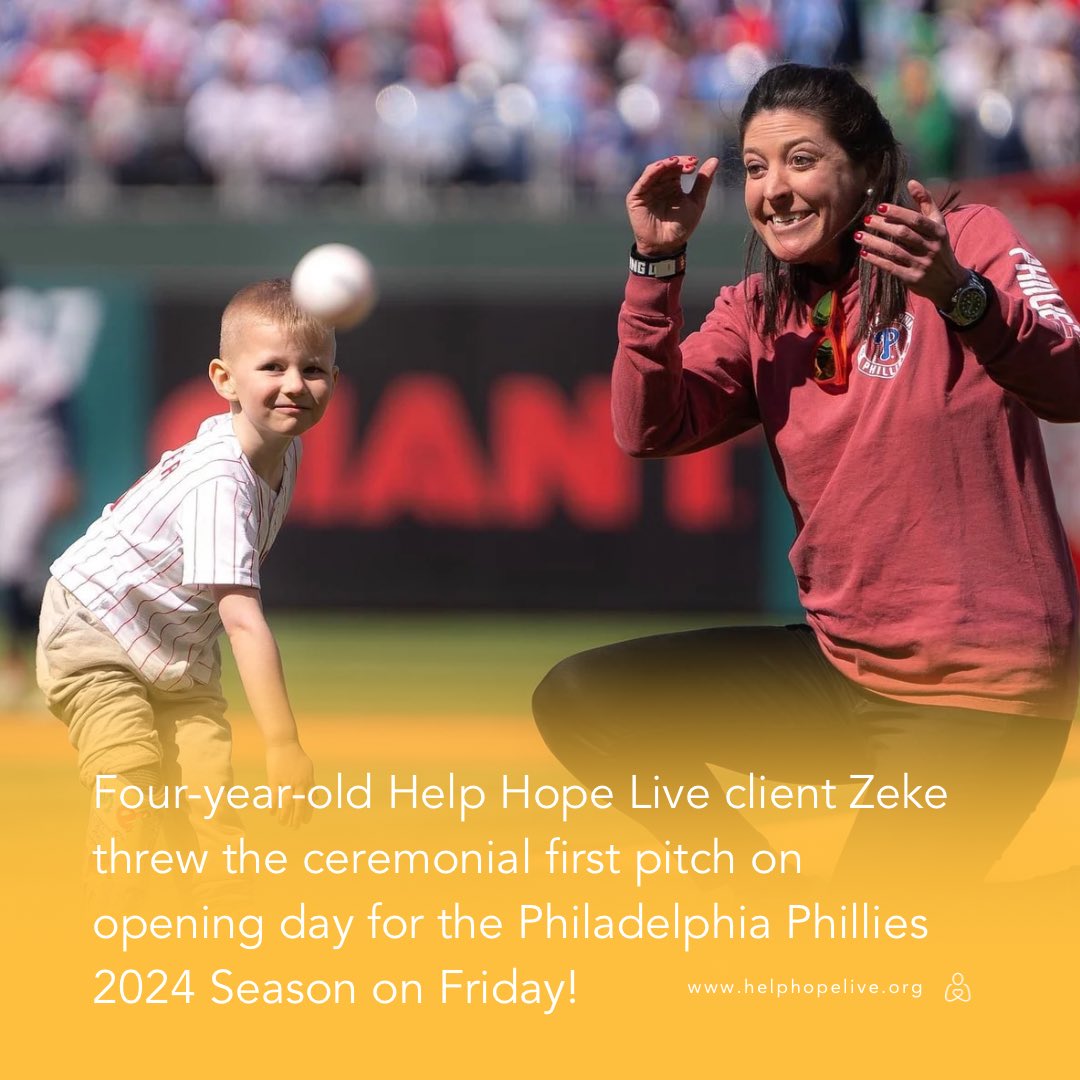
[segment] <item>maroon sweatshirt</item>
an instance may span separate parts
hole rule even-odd
[[[1046,273],[1003,215],[988,206],[966,206],[946,215],[956,258],[994,284],[990,310],[977,326],[961,332],[942,318],[930,300],[911,295],[902,321],[852,343],[852,372],[846,392],[833,393],[812,379],[812,355],[819,336],[800,313],[792,316],[771,341],[758,331],[749,298],[761,289],[760,276],[722,290],[702,327],[681,342],[680,278],[662,281],[631,275],[619,321],[619,347],[613,372],[613,417],[618,444],[634,456],[663,456],[699,450],[761,424],[795,519],[797,534],[790,556],[807,618],[828,658],[842,674],[873,692],[906,701],[1060,718],[1075,710],[1079,660],[1077,583],[1049,482],[1038,419],[1080,422],[1080,327]],[[850,341],[858,318],[858,283],[854,271],[841,285]]]

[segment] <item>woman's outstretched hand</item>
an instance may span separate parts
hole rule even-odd
[[[719,159],[710,156],[698,169],[698,158],[691,156],[672,156],[647,166],[627,195],[626,205],[637,248],[642,255],[653,257],[668,255],[685,246],[701,218],[712,182],[719,167]],[[680,182],[683,175],[693,173],[697,168],[697,174],[691,190],[684,193]]]
[[[953,295],[963,284],[967,275],[953,253],[942,214],[926,187],[918,180],[909,180],[908,189],[916,205],[915,210],[892,204],[881,204],[864,221],[863,230],[855,233],[855,241],[860,245],[862,259],[894,275],[906,285],[910,292],[931,299],[939,309],[948,307]]]

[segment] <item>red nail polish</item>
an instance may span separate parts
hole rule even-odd
[[[865,248],[860,251],[860,258],[867,258],[869,255],[869,251]]]
[[[854,240],[859,243],[863,238],[863,234],[860,230],[854,233]]]
[[[883,203],[878,205],[877,210],[879,214],[885,214],[888,208],[888,204]]]
[[[868,216],[864,217],[863,222],[866,225],[870,225],[872,222],[872,217],[868,215]]]

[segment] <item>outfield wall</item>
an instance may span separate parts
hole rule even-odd
[[[615,219],[561,223],[498,221],[386,222],[329,214],[269,221],[223,221],[211,215],[173,219],[76,221],[26,213],[5,220],[6,251],[22,300],[44,327],[75,294],[98,305],[87,376],[75,410],[84,488],[81,513],[56,533],[58,547],[131,482],[161,450],[191,437],[200,419],[219,406],[204,377],[206,361],[215,353],[219,311],[233,290],[253,278],[286,274],[305,249],[329,239],[353,243],[370,255],[379,273],[382,300],[368,323],[339,338],[342,384],[324,424],[305,440],[305,461],[293,511],[271,557],[265,579],[268,603],[282,607],[564,610],[778,610],[794,604],[783,555],[790,526],[758,436],[702,454],[661,462],[633,461],[613,445],[609,417],[608,374],[628,247],[625,225]],[[719,285],[738,278],[743,223],[714,220],[712,244],[697,257],[687,290],[688,322],[701,319]]]
[[[6,256],[16,281],[34,288],[21,301],[45,326],[72,297],[92,298],[99,315],[89,343],[89,374],[76,407],[84,487],[82,513],[55,538],[60,543],[128,485],[160,450],[190,437],[200,419],[218,406],[202,375],[216,348],[217,314],[234,289],[255,278],[285,274],[308,247],[331,240],[353,243],[369,254],[379,273],[382,299],[370,321],[340,339],[341,391],[323,425],[309,436],[296,504],[266,574],[268,601],[279,607],[791,611],[797,607],[785,555],[793,525],[758,435],[705,453],[661,462],[632,461],[612,445],[606,383],[629,244],[626,226],[616,217],[557,222],[501,220],[385,221],[327,212],[236,222],[193,211],[182,216],[80,221],[27,211],[3,216]],[[729,204],[729,214],[714,213],[694,246],[684,295],[688,327],[699,323],[720,285],[739,279],[744,220]],[[1074,266],[1058,248],[1080,217],[1079,181],[1047,206],[1047,185],[1002,184],[997,194],[1050,252],[1048,263],[1071,284]],[[1055,434],[1058,456],[1074,476],[1080,455]],[[1066,508],[1080,502],[1071,490],[1063,493]]]

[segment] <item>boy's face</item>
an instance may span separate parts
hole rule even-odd
[[[275,322],[254,318],[245,323],[242,334],[231,349],[227,360],[216,360],[211,363],[210,376],[218,393],[232,404],[255,429],[265,436],[292,437],[308,431],[322,416],[331,397],[338,373],[333,357],[333,339],[324,343],[319,352],[313,354]]]

